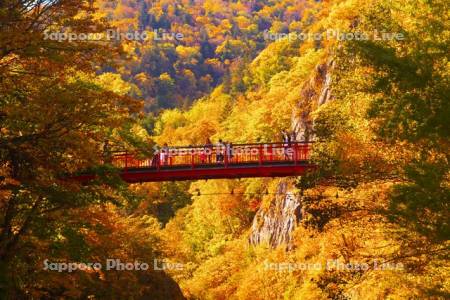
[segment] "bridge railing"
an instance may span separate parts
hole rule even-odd
[[[249,164],[257,164],[261,165],[273,163],[289,163],[296,164],[307,161],[309,158],[311,147],[311,143],[303,142],[292,142],[290,143],[266,143],[244,144],[234,144],[230,146],[207,145],[203,146],[175,147],[164,147],[160,149],[159,153],[155,153],[153,157],[147,157],[143,156],[138,153],[122,152],[114,153],[111,158],[111,163],[115,166],[123,169],[150,168],[163,169],[167,168],[188,167],[194,168],[212,166],[221,166],[225,167]]]

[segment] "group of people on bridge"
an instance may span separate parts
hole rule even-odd
[[[281,136],[284,143],[289,146],[292,144],[290,143],[296,142],[297,138],[297,133],[294,131],[290,132],[290,133],[285,130],[282,130],[281,132]]]
[[[214,145],[208,137],[202,149],[201,148],[198,154],[202,164],[209,163],[213,163],[213,155],[215,151],[215,161],[218,163],[225,163],[225,158],[230,159],[234,158],[233,149],[233,142],[225,142],[221,139]],[[152,166],[163,165],[167,165],[171,164],[170,161],[173,156],[177,155],[177,148],[170,148],[166,142],[161,148],[156,150],[152,160]],[[187,147],[192,149],[192,146]]]
[[[172,165],[172,159],[176,156],[181,156],[182,150],[184,150],[184,155],[189,154],[197,157],[199,163],[204,164],[210,164],[214,162],[218,164],[222,164],[231,161],[235,155],[233,143],[219,139],[217,143],[213,144],[210,138],[207,138],[204,145],[200,147],[196,147],[190,146],[186,148],[178,148],[176,147],[170,148],[166,142],[161,148],[157,147],[152,160],[152,166],[157,166],[161,165],[163,166]],[[289,160],[292,159],[292,155],[290,151],[291,145],[296,142],[297,133],[293,132],[288,132],[282,129],[281,133],[284,151],[285,160]],[[188,148],[189,152],[185,153]]]

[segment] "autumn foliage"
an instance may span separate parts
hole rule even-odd
[[[449,1],[376,0],[296,1],[292,0],[258,1],[117,0],[81,1],[66,0],[44,1],[9,0],[0,2],[0,299],[442,299],[449,299],[449,197],[450,193],[449,152]],[[242,143],[280,141],[280,130],[295,130],[301,140],[315,140],[311,161],[319,168],[299,178],[262,178],[154,183],[125,185],[105,157],[113,150],[135,150],[151,157],[154,145],[203,145],[207,138]],[[278,222],[271,209],[280,205],[280,185],[299,203],[299,216],[291,230],[292,244],[249,244],[255,222]],[[123,32],[147,32],[148,41],[59,41],[46,38],[48,32],[101,33],[111,29]],[[90,268],[73,272],[46,271],[45,262],[84,264],[107,261],[110,257],[125,262],[146,262],[150,269],[121,271]],[[405,39],[364,40],[328,38],[317,40],[293,38],[299,34],[325,34],[329,28],[351,33],[400,32]],[[84,185],[67,179],[86,170],[95,174],[97,179]],[[179,269],[155,270],[154,261],[183,267]],[[181,33],[182,39],[156,39],[164,34]],[[335,267],[362,264],[368,268]]]

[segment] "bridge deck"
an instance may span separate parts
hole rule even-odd
[[[310,144],[297,142],[288,144],[278,143],[254,144],[240,144],[229,147],[210,146],[174,147],[160,149],[151,159],[136,153],[123,152],[112,155],[109,162],[120,170],[120,175],[124,181],[131,183],[188,180],[232,178],[300,176],[310,169],[315,167],[309,163]],[[79,180],[87,181],[96,177],[90,174],[79,176]]]

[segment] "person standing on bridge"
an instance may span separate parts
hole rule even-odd
[[[233,146],[232,142],[227,142],[226,145],[226,154],[228,158],[228,162],[229,161],[233,158]]]
[[[289,148],[291,144],[291,135],[289,134],[284,130],[282,130],[282,134],[284,145],[283,143],[284,151],[284,158],[285,160],[289,160]]]
[[[111,164],[112,162],[112,153],[110,148],[109,139],[105,140],[103,147],[103,162],[107,164]]]
[[[286,130],[282,130],[281,133],[282,137],[282,141],[286,144],[290,144],[291,137]]]
[[[216,162],[218,163],[222,163],[224,159],[224,155],[225,145],[222,140],[223,139],[219,139],[219,141],[216,146],[217,147],[216,152]]]
[[[155,151],[151,162],[151,166],[153,167],[157,167],[160,163],[160,153],[159,149],[156,149]]]
[[[165,143],[161,150],[160,155],[160,159],[163,165],[168,165],[169,156],[169,152],[170,150],[167,143]]]
[[[294,144],[297,142],[297,133],[293,130],[290,135],[290,148],[289,159],[292,160],[294,159],[294,153],[296,150],[297,149]]]
[[[204,151],[205,157],[209,158],[208,159],[208,163],[211,163],[212,157],[213,145],[210,139],[211,138],[207,138],[204,147]],[[204,161],[203,162],[204,164]]]
[[[294,131],[292,131],[290,137],[290,142],[296,142],[297,140],[297,133]]]

